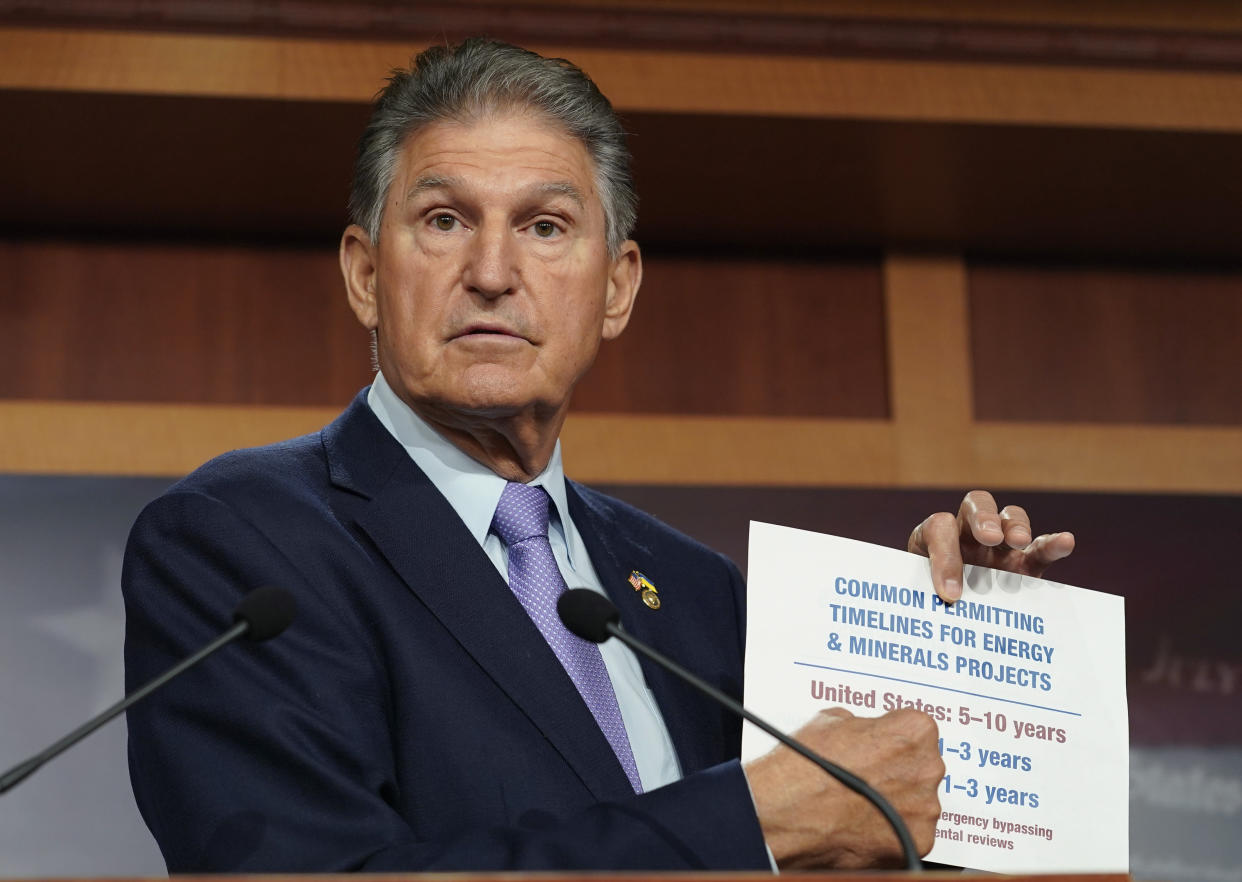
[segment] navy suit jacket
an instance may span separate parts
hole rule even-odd
[[[665,717],[685,778],[637,797],[595,721],[537,629],[448,503],[370,411],[363,392],[343,415],[319,433],[265,448],[227,453],[192,474],[146,508],[133,528],[124,566],[127,687],[134,688],[226,628],[239,597],[260,584],[282,585],[295,595],[300,612],[289,630],[269,643],[233,645],[128,712],[131,775],[139,807],[173,872],[518,869],[768,869],[768,858],[738,756],[741,724],[724,711],[644,661],[643,674]],[[741,693],[744,617],[742,579],[730,561],[621,502],[570,483],[569,510],[627,629],[734,695]],[[661,609],[648,610],[625,579],[632,569],[644,572],[660,590]]]

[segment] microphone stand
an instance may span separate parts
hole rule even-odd
[[[917,849],[905,824],[891,804],[859,777],[825,759],[749,711],[739,702],[649,646],[633,637],[614,621],[604,623],[605,630],[633,650],[675,674],[811,762],[818,766],[849,789],[869,800],[878,808],[895,832],[900,842],[907,870],[919,872],[923,868]]]
[[[245,634],[250,627],[250,622],[243,620],[198,651],[63,737],[42,751],[9,770],[0,777],[0,795],[10,790],[45,764],[108,722],[134,704],[178,675],[192,667],[214,652]]]

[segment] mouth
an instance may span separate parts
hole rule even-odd
[[[476,323],[468,326],[453,335],[452,339],[489,336],[498,337],[507,337],[517,339],[525,339],[522,335],[503,325],[491,323]]]

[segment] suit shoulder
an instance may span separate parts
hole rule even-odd
[[[276,500],[294,498],[302,495],[321,496],[328,482],[328,466],[323,447],[322,431],[263,446],[229,451],[212,459],[169,488],[165,495],[194,494],[211,497],[227,504],[245,507],[250,503],[270,506]]]

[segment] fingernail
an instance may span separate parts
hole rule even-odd
[[[1001,531],[1001,526],[999,522],[991,519],[980,519],[978,522],[978,529],[996,532]]]
[[[944,580],[944,590],[947,600],[957,600],[962,595],[962,588],[959,580],[952,578]]]

